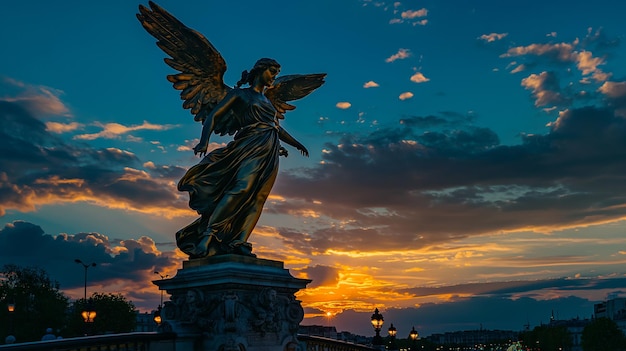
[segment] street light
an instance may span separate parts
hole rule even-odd
[[[393,323],[391,323],[391,325],[388,330],[389,336],[394,337],[395,337],[397,333],[397,329],[393,326]]]
[[[93,323],[96,316],[96,311],[95,311],[89,306],[87,306],[85,310],[81,312],[81,316],[83,317],[85,323]]]
[[[374,345],[382,345],[383,343],[382,337],[380,335],[380,331],[384,322],[384,318],[383,317],[381,313],[380,315],[378,308],[376,308],[374,314],[372,314],[371,318],[371,322],[375,330],[376,334],[372,341],[373,346]]]
[[[390,338],[389,347],[390,350],[397,350],[396,342],[396,338],[397,330],[393,325],[393,323],[390,324],[392,325],[388,328],[389,338]]]
[[[13,315],[15,311],[15,305],[14,301],[12,301],[7,304],[7,309],[9,316],[9,335],[11,335],[14,333],[13,328]]]
[[[162,318],[161,313],[162,315],[163,297],[163,291],[164,290],[160,289],[160,303],[157,309],[154,313],[153,321],[158,325],[156,326],[160,326],[162,322]],[[164,279],[169,277],[169,275],[162,275],[158,270],[153,273],[159,275],[161,279]]]
[[[154,313],[153,321],[158,325],[156,326],[160,326],[162,322],[162,318],[161,314],[162,308],[160,304],[157,309]]]
[[[409,336],[412,341],[412,346],[411,350],[413,350],[414,347],[417,339],[419,338],[419,334],[418,333],[413,326],[411,331],[410,332]]]
[[[87,302],[87,271],[89,267],[96,267],[96,263],[94,262],[90,264],[85,263],[79,259],[75,259],[75,263],[80,264],[84,267],[84,308],[81,315],[85,323],[85,335],[89,335],[89,329],[91,329],[87,326],[94,322],[96,316],[96,312],[92,306],[90,302]]]

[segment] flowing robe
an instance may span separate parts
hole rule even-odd
[[[241,97],[245,103],[245,109],[238,114],[240,128],[231,142],[227,146],[213,151],[206,155],[200,163],[190,168],[178,183],[178,191],[188,191],[190,196],[189,205],[202,216],[176,233],[177,246],[192,258],[235,252],[243,245],[249,246],[247,240],[261,214],[263,206],[272,188],[278,171],[280,142],[275,109],[265,96],[251,89],[240,89]],[[196,245],[206,236],[210,238],[208,248]]]

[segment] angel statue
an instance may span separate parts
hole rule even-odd
[[[233,89],[222,81],[226,68],[225,60],[212,44],[200,33],[187,27],[168,12],[153,2],[149,2],[149,8],[139,5],[138,19],[146,30],[158,40],[157,44],[169,57],[164,62],[179,72],[166,77],[180,93],[184,109],[190,109],[194,119],[203,125],[199,143],[193,148],[194,154],[204,156],[198,164],[190,168],[178,183],[178,191],[189,191],[189,206],[198,212],[199,218],[176,233],[177,246],[192,258],[198,258],[223,254],[236,254],[254,256],[251,244],[247,241],[260,216],[265,202],[273,186],[278,170],[279,156],[287,154],[287,150],[280,145],[281,141],[295,148],[308,157],[308,150],[279,124],[279,119],[284,119],[284,113],[296,107],[286,102],[305,97],[324,83],[325,74],[289,75],[278,77],[281,67],[277,61],[267,58],[259,59],[249,71],[243,71],[241,79]],[[209,138],[212,133],[234,135],[233,140],[223,147],[207,153]]]

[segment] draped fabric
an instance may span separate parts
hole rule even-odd
[[[200,163],[190,168],[178,183],[178,191],[188,191],[190,196],[189,205],[202,216],[176,233],[177,246],[192,258],[240,251],[242,245],[249,247],[247,240],[259,218],[264,204],[274,183],[278,170],[278,161],[280,144],[275,109],[263,95],[251,89],[241,89],[241,98],[247,102],[247,109],[239,115],[242,125],[232,141],[222,148],[217,149],[206,155]]]

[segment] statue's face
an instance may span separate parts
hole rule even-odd
[[[276,77],[280,72],[280,67],[274,66],[270,66],[269,68],[264,71],[263,72],[261,78],[265,86],[271,86],[274,82],[276,78]]]

